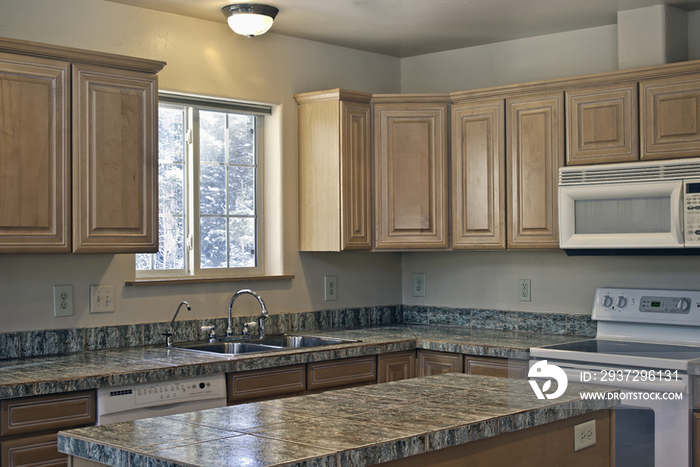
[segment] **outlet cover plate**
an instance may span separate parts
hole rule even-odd
[[[531,283],[530,279],[519,279],[519,300],[522,302],[531,302]]]
[[[53,285],[54,307],[54,316],[57,317],[71,316],[74,314],[73,307],[72,285]]]
[[[114,285],[90,285],[90,313],[100,313],[115,312],[115,289]]]
[[[337,276],[324,276],[325,287],[324,288],[325,301],[336,301],[338,298],[338,293],[337,289],[338,287]]]
[[[425,273],[414,273],[413,276],[412,295],[415,297],[426,297],[425,282]]]
[[[578,451],[596,444],[596,429],[595,420],[590,420],[590,421],[574,426],[574,435],[575,451]]]

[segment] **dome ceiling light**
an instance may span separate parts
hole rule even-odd
[[[279,11],[276,7],[260,4],[232,4],[222,8],[222,12],[227,17],[228,23],[232,30],[238,34],[250,37],[258,36],[263,34],[269,30],[272,25],[275,18]]]

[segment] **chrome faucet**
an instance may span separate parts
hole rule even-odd
[[[177,317],[181,307],[184,305],[186,306],[188,311],[191,311],[191,308],[187,301],[182,301],[179,305],[169,325],[169,333],[162,333],[166,338],[166,347],[172,347],[172,337],[174,333],[173,325],[176,318]]]
[[[232,324],[232,310],[234,302],[240,295],[249,294],[255,297],[258,301],[261,307],[261,314],[258,319],[258,323],[259,337],[260,339],[264,338],[265,333],[264,322],[268,315],[266,307],[261,297],[257,293],[250,289],[241,289],[233,295],[230,301],[228,311],[228,326],[226,332],[226,336],[229,337],[233,335]]]

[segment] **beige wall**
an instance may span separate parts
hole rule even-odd
[[[221,283],[217,284],[149,287],[124,287],[124,281],[134,278],[134,255],[0,255],[0,332],[145,322],[170,319],[180,300],[189,300],[193,307],[192,317],[224,316],[230,296],[239,288],[250,287],[262,293],[271,312],[323,309],[401,303],[400,255],[341,254],[298,254],[297,249],[297,141],[296,106],[291,95],[299,92],[339,87],[375,93],[398,92],[400,88],[400,59],[271,34],[250,40],[232,33],[224,22],[216,23],[94,0],[1,0],[0,5],[0,36],[160,60],[169,62],[159,76],[161,89],[204,94],[268,103],[279,106],[267,126],[268,135],[279,135],[279,143],[266,149],[279,161],[271,169],[272,180],[268,189],[283,220],[280,225],[285,273],[297,276],[293,281]],[[112,314],[89,315],[88,310],[88,285],[100,283],[116,285],[117,311]],[[52,285],[73,284],[75,316],[62,318],[53,318]],[[338,275],[339,301],[323,302],[323,275]],[[254,301],[241,299],[235,314],[256,313]]]
[[[401,60],[401,91],[406,93],[417,92],[449,92],[565,77],[617,70],[617,27],[612,25],[491,44],[406,58]]]

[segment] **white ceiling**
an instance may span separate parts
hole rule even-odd
[[[259,0],[263,3],[277,7],[280,11],[270,32],[397,57],[404,57],[585,28],[615,24],[617,12],[664,3],[686,10],[700,10],[700,0]],[[220,8],[235,2],[224,0],[106,0],[117,3],[178,14],[223,23],[227,22]]]

